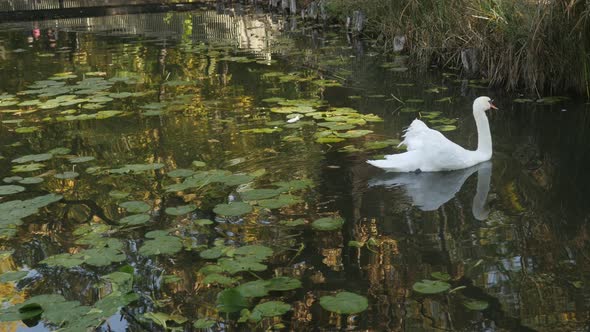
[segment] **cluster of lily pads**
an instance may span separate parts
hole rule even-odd
[[[172,234],[182,229],[177,227],[166,230],[151,230],[145,234],[137,253],[145,256],[174,255],[183,250],[197,250],[202,259],[216,262],[202,267],[199,271],[203,276],[203,284],[222,288],[217,296],[216,305],[219,312],[231,312],[240,311],[240,322],[256,323],[265,318],[283,315],[291,309],[290,305],[279,300],[265,301],[256,300],[272,293],[289,291],[301,287],[301,281],[287,276],[247,281],[249,273],[266,271],[268,266],[265,262],[275,251],[271,248],[263,245],[229,246],[222,241],[215,242],[214,246],[194,246],[182,235]],[[259,209],[273,210],[285,208],[304,201],[297,193],[313,187],[313,182],[308,179],[272,182],[261,188],[252,187],[260,174],[235,173],[225,170],[211,169],[203,170],[207,163],[195,161],[192,169],[175,169],[166,173],[171,182],[163,188],[163,194],[173,195],[180,192],[191,191],[204,192],[208,186],[221,186],[233,190],[240,188],[237,193],[240,200],[217,204],[213,209],[220,219],[240,217]],[[74,269],[81,266],[94,267],[118,266],[128,260],[125,240],[112,236],[125,229],[150,226],[152,206],[144,201],[134,200],[125,201],[131,193],[113,189],[108,195],[119,202],[118,206],[128,214],[117,221],[117,226],[100,223],[82,224],[73,233],[75,239],[74,244],[83,248],[74,253],[61,253],[47,257],[39,264],[52,268]],[[116,272],[102,277],[116,289],[104,299],[91,306],[82,306],[78,301],[66,301],[61,297],[54,297],[50,294],[33,297],[21,305],[9,307],[0,313],[0,320],[21,320],[42,319],[68,331],[74,331],[82,326],[87,327],[96,327],[120,306],[128,305],[139,297],[128,286],[132,281],[134,271]],[[51,194],[28,200],[0,203],[0,210],[4,211],[2,225],[2,235],[6,237],[16,235],[16,227],[22,223],[21,219],[36,213],[39,208],[63,200],[61,195]],[[55,159],[66,160],[72,165],[97,161],[91,156],[71,156],[67,148],[56,148],[44,153],[22,156],[12,160],[14,173],[41,171],[45,167],[44,163]],[[86,173],[92,176],[140,176],[152,174],[165,168],[163,163],[127,164],[114,168],[95,166],[87,167]],[[349,292],[341,292],[335,298],[346,297],[347,302],[336,301],[327,296],[320,298],[322,307],[331,311],[350,314],[365,310],[368,304],[366,298]],[[164,212],[173,217],[189,218],[196,226],[205,227],[214,223],[211,219],[195,218],[194,211],[200,209],[195,203],[185,205],[167,206]],[[180,315],[169,315],[162,312],[149,312],[142,317],[165,327],[172,324],[183,325],[188,319]],[[345,221],[337,216],[318,218],[310,224],[312,229],[320,231],[330,231],[340,229]],[[13,176],[3,179],[8,183],[42,183],[44,175],[25,178]],[[0,187],[0,193],[7,196],[23,193],[26,188],[11,184]],[[60,316],[47,303],[51,300],[64,305],[59,308],[66,308],[77,315]],[[193,322],[195,327],[213,326],[218,320],[208,317]],[[0,276],[9,281],[17,281],[26,277],[26,273],[9,273]],[[57,179],[74,179],[80,175],[74,171],[54,174]],[[287,220],[280,225],[297,228],[307,223],[301,220]],[[125,293],[119,289],[121,280],[125,281]],[[93,313],[100,308],[101,315]],[[74,316],[82,318],[75,321]]]

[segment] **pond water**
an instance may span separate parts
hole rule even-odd
[[[405,57],[383,58],[365,42],[349,39],[339,31],[303,28],[300,22],[237,8],[201,8],[191,11],[0,24],[0,193],[0,300],[0,329],[8,331],[125,331],[267,330],[474,331],[581,331],[589,328],[588,177],[590,116],[585,102],[556,97],[532,101],[487,89],[485,81],[460,79],[457,72],[407,70]],[[491,95],[501,110],[489,113],[495,151],[491,161],[466,170],[436,174],[387,174],[364,161],[395,152],[404,128],[417,116],[463,146],[476,148],[477,136],[471,112],[472,99],[480,95]]]

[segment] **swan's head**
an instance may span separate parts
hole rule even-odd
[[[486,111],[490,109],[497,109],[497,107],[492,103],[492,99],[486,96],[484,96],[476,98],[473,104],[473,110],[476,111]]]

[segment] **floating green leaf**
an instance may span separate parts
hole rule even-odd
[[[324,296],[320,297],[320,305],[326,310],[340,314],[354,314],[359,313],[365,311],[368,307],[368,301],[366,297],[353,293],[344,291],[340,292],[334,296]]]
[[[45,161],[50,159],[53,158],[53,154],[49,153],[45,153],[43,154],[36,154],[23,156],[16,159],[12,160],[13,163],[23,163],[36,162]]]
[[[422,280],[422,281],[414,283],[413,290],[419,293],[426,294],[435,294],[444,292],[450,289],[450,285],[446,282],[438,280],[435,281],[431,280]]]
[[[280,220],[279,224],[290,227],[300,226],[301,225],[305,225],[306,223],[306,221],[305,220],[300,218],[300,219],[281,221]]]
[[[176,216],[183,215],[195,210],[197,208],[195,204],[191,204],[187,205],[174,207],[169,207],[165,209],[165,213],[171,215]]]
[[[174,170],[169,172],[166,174],[170,177],[181,177],[183,178],[188,177],[196,173],[195,172],[195,171],[187,169],[176,169]]]
[[[0,185],[0,196],[10,195],[13,194],[21,192],[25,190],[25,188],[21,186],[13,185]]]
[[[116,199],[122,199],[128,197],[130,193],[128,192],[121,191],[117,190],[114,190],[109,192],[109,196],[110,196]]]
[[[250,321],[256,322],[260,321],[264,317],[270,317],[279,316],[284,314],[291,310],[291,306],[281,301],[268,301],[255,306],[249,318]]]
[[[82,254],[74,254],[74,255],[67,253],[62,253],[64,254],[59,254],[51,256],[39,262],[45,264],[49,266],[61,266],[67,268],[78,266],[84,263],[85,259]]]
[[[243,297],[261,297],[265,296],[269,294],[269,289],[267,288],[270,282],[266,280],[257,280],[253,281],[247,282],[235,287],[240,293]]]
[[[0,275],[0,282],[2,283],[14,281],[17,281],[23,278],[28,275],[28,271],[10,271],[4,273]]]
[[[55,174],[54,177],[60,179],[71,179],[75,178],[79,176],[79,173],[71,171],[66,171],[68,172],[59,173]]]
[[[475,300],[471,299],[463,302],[463,305],[467,308],[471,310],[478,311],[482,311],[488,308],[489,304],[488,302],[480,300]]]
[[[127,210],[128,212],[133,213],[143,213],[149,211],[151,208],[148,204],[142,201],[127,201],[129,202],[124,202],[119,204],[119,206]]]
[[[313,229],[323,231],[328,231],[340,229],[344,223],[343,219],[339,217],[324,217],[313,221],[311,225]]]
[[[151,217],[147,214],[134,214],[136,215],[132,215],[122,218],[119,222],[120,224],[131,225],[138,225],[143,224],[149,221]]]
[[[246,298],[242,296],[238,290],[234,288],[230,288],[222,291],[218,294],[217,301],[217,307],[220,312],[228,312],[226,313],[238,312],[243,309],[248,307],[248,302]]]
[[[431,275],[433,278],[444,281],[449,281],[451,278],[452,277],[448,274],[443,272],[432,272]]]
[[[203,319],[198,319],[192,326],[198,329],[208,329],[212,327],[216,324],[216,321],[208,319],[205,319],[201,318]]]
[[[265,199],[271,198],[277,196],[281,193],[281,191],[276,189],[255,189],[247,191],[241,192],[241,197],[246,201]]]
[[[164,167],[164,164],[159,163],[155,163],[153,164],[132,164],[124,165],[123,167],[115,169],[110,169],[109,172],[111,173],[118,174],[135,173],[139,173],[156,170]]]
[[[143,246],[139,249],[139,253],[146,256],[165,254],[169,255],[174,254],[182,250],[182,241],[178,237],[166,235],[167,236],[159,236],[152,240],[146,241]]]
[[[206,166],[206,163],[202,161],[193,161],[192,164],[195,167],[199,167],[197,168],[204,167]]]
[[[40,183],[44,181],[44,179],[39,177],[28,177],[23,179],[17,182],[21,183],[19,184],[36,184]]]
[[[95,157],[91,156],[81,156],[77,157],[73,157],[67,159],[71,163],[81,163],[91,161],[95,159]]]
[[[13,166],[12,170],[11,171],[15,173],[26,172],[31,172],[39,170],[45,167],[45,165],[44,164],[36,163],[30,163],[32,164],[19,165]]]
[[[252,211],[252,205],[242,202],[233,202],[228,204],[220,204],[216,206],[213,210],[216,214],[227,216],[239,216],[248,213]]]
[[[278,198],[259,200],[258,203],[259,206],[269,209],[276,209],[288,206],[302,202],[302,200],[298,197],[290,195],[280,195]]]
[[[18,133],[31,133],[39,130],[39,128],[37,127],[32,126],[30,127],[20,127],[15,129],[15,132]]]
[[[284,277],[276,277],[268,280],[268,285],[266,286],[269,291],[286,291],[301,288],[301,282],[297,279],[292,278],[283,276]]]
[[[214,273],[208,275],[203,279],[203,283],[206,284],[218,284],[224,286],[230,286],[235,283],[237,282],[237,280],[233,278],[225,276],[220,274]]]
[[[233,258],[220,258],[218,261],[219,265],[227,272],[231,274],[235,274],[239,272],[248,271],[265,271],[267,268],[267,266],[259,262],[260,260],[255,258],[249,257],[237,257]]]
[[[197,219],[199,220],[194,220],[194,223],[200,226],[203,226],[213,224],[213,221],[212,221],[208,219]]]

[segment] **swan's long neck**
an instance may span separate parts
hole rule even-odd
[[[486,157],[485,161],[486,160],[490,159],[492,154],[492,141],[488,118],[483,110],[474,109],[473,113],[475,120],[478,133],[478,146],[476,152],[480,153]]]

